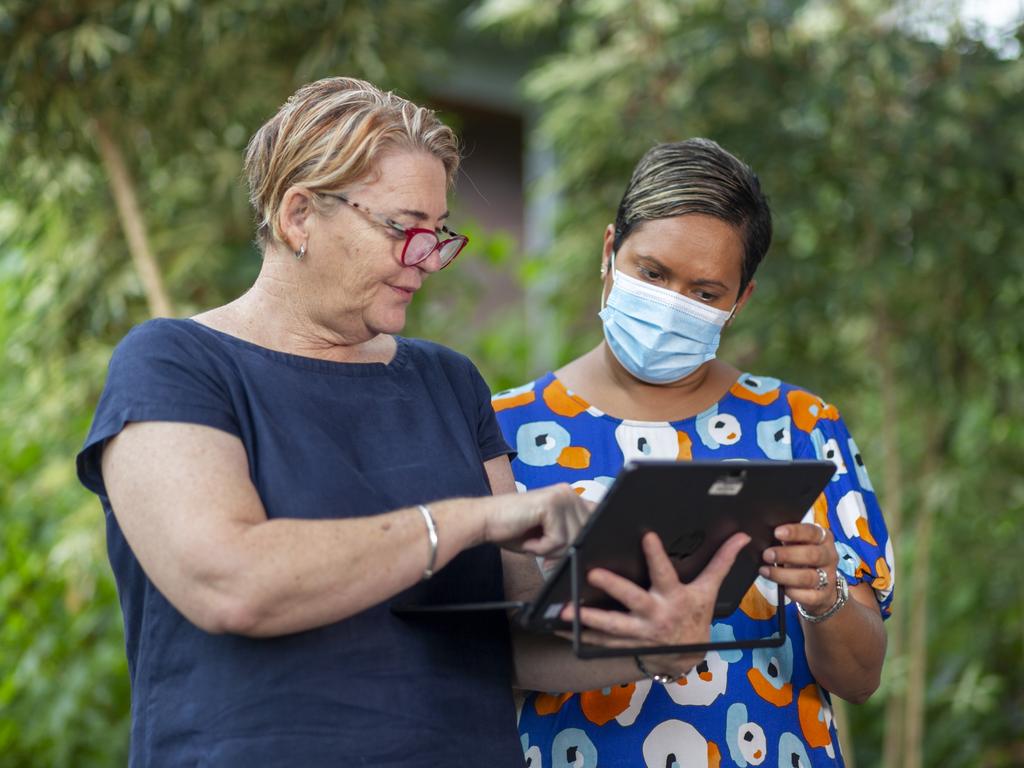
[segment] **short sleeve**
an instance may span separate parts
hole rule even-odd
[[[794,422],[794,457],[829,460],[836,464],[836,472],[812,510],[814,521],[832,530],[839,557],[839,569],[850,584],[866,583],[872,585],[884,619],[891,614],[895,574],[893,545],[875,492],[859,449],[836,408],[807,393],[796,391],[789,396]]]
[[[492,403],[490,390],[477,369],[471,363],[472,379],[474,393],[477,403],[477,439],[481,455],[484,461],[503,455],[508,455],[510,459],[514,458],[515,453],[505,440],[497,419]]]
[[[106,442],[120,433],[129,422],[150,421],[171,421],[201,424],[239,435],[240,429],[216,361],[196,339],[178,326],[182,321],[154,320],[136,327],[117,345],[109,363],[107,379],[85,443],[77,458],[78,476],[83,485],[97,494],[106,495],[101,470],[101,457]]]

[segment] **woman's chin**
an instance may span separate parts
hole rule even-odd
[[[405,326],[407,320],[405,307],[399,308],[390,308],[373,319],[369,325],[373,331],[379,334],[397,334],[401,333]]]

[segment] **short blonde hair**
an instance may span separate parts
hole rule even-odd
[[[249,198],[256,214],[258,244],[264,249],[274,240],[284,242],[277,221],[277,214],[285,193],[292,185],[300,185],[312,191],[337,191],[372,174],[382,154],[392,149],[425,151],[438,158],[444,166],[448,184],[452,183],[459,164],[458,142],[454,132],[437,118],[434,112],[362,80],[333,76],[303,86],[290,97],[274,116],[259,129],[248,144],[244,167],[249,187]]]

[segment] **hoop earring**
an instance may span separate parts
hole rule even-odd
[[[305,256],[307,247],[305,241],[300,247],[294,254],[296,260],[301,260]]]

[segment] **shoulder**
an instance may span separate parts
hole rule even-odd
[[[110,359],[106,389],[116,389],[126,387],[130,390],[138,389],[140,395],[169,394],[174,387],[185,386],[213,391],[222,395],[236,375],[237,363],[233,346],[222,341],[212,329],[189,320],[159,318],[145,322],[133,328],[115,348]]]
[[[459,397],[467,397],[471,395],[473,400],[487,400],[490,396],[490,390],[476,366],[467,356],[441,344],[431,341],[403,337],[401,341],[408,351],[409,363],[426,380],[446,381]]]
[[[775,397],[770,407],[774,412],[765,412],[769,419],[758,425],[758,443],[770,458],[803,458],[833,461],[837,469],[830,488],[837,491],[841,489],[874,492],[860,449],[836,406],[815,393],[799,386],[777,380],[743,374],[731,392],[735,395],[738,387],[774,391]],[[778,456],[771,450],[779,440],[789,443],[784,456]],[[761,426],[772,427],[761,432]],[[764,383],[778,382],[769,386]],[[856,485],[847,487],[852,482]]]
[[[791,416],[794,427],[808,434],[823,420],[836,421],[840,420],[839,412],[835,405],[828,403],[820,396],[803,387],[773,377],[742,372],[728,392],[736,398]]]
[[[427,362],[458,370],[469,370],[476,371],[476,367],[470,359],[465,355],[439,343],[423,339],[403,337],[402,341],[409,346],[411,354],[421,362]]]
[[[841,416],[837,407],[812,391],[793,385],[786,385],[785,397],[795,428],[810,435],[818,426],[838,425],[841,421]]]
[[[227,367],[219,364],[216,350],[217,340],[204,326],[185,320],[155,319],[134,327],[117,345],[111,358],[106,380],[85,445],[78,458],[79,475],[86,486],[98,493],[104,493],[99,461],[103,446],[130,422],[153,421],[169,421],[201,424],[239,435],[239,429],[230,396],[230,383],[226,376]]]
[[[442,374],[454,384],[469,382],[475,385],[478,380],[482,382],[482,378],[475,364],[465,355],[441,344],[427,340],[403,337],[402,343],[406,345],[409,351],[410,362],[422,372],[428,375],[433,371]]]
[[[132,328],[115,348],[113,357],[114,361],[126,358],[147,358],[185,354],[194,356],[198,349],[206,347],[204,336],[213,332],[190,320],[163,318],[157,318],[142,323]]]
[[[500,391],[492,395],[492,405],[502,425],[516,423],[537,418],[539,413],[548,414],[549,409],[545,401],[551,399],[545,394],[550,388],[557,387],[566,399],[572,397],[551,373],[547,374],[525,384]],[[585,405],[580,405],[577,410],[585,410]]]
[[[161,344],[169,340],[180,337],[183,332],[182,326],[189,321],[165,318],[156,318],[144,322],[133,327],[125,336],[117,346],[117,349],[128,349],[141,348],[154,343]]]

